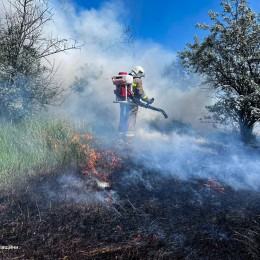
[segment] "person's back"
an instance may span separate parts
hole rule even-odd
[[[144,70],[141,66],[137,66],[128,74],[132,76],[133,76],[132,93],[128,97],[129,102],[127,103],[120,103],[120,115],[119,130],[119,136],[120,142],[128,144],[132,142],[134,136],[134,132],[136,121],[137,114],[138,110],[138,106],[139,105],[135,104],[134,99],[140,100],[140,99],[148,104],[150,104],[155,100],[153,99],[154,98],[150,99],[145,94],[144,89],[143,91],[142,77],[145,77],[145,74]]]

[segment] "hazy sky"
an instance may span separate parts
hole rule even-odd
[[[112,2],[118,2],[118,6],[123,5],[125,15],[121,16],[126,25],[130,25],[133,29],[135,33],[135,37],[141,40],[151,40],[159,43],[175,51],[182,50],[185,46],[187,42],[192,42],[194,34],[198,34],[199,36],[203,37],[202,31],[195,28],[195,24],[198,23],[209,22],[208,10],[221,11],[220,0],[185,0],[168,0],[164,1],[154,0],[109,0]],[[78,9],[100,9],[105,2],[109,2],[108,0],[74,0],[74,2],[78,7]],[[260,12],[260,0],[248,0],[249,4],[255,12]]]

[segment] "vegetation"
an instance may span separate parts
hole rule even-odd
[[[53,175],[43,173],[32,177],[29,181],[17,186],[13,189],[1,194],[0,207],[0,218],[1,232],[0,241],[3,246],[18,246],[17,250],[0,250],[0,256],[5,259],[137,259],[258,259],[260,251],[259,246],[259,192],[235,190],[221,183],[215,179],[201,179],[185,181],[172,177],[166,177],[160,172],[154,170],[150,171],[132,159],[128,154],[124,159],[122,168],[116,168],[108,180],[112,185],[110,189],[100,187],[95,181],[96,177],[71,171]],[[215,150],[214,157],[223,156]],[[192,166],[188,165],[182,171],[188,170]],[[100,173],[107,169],[98,167]],[[205,160],[204,155],[201,160]]]
[[[259,246],[260,236],[259,221],[259,191],[257,184],[247,186],[239,185],[244,179],[236,174],[236,170],[254,171],[244,178],[253,182],[259,166],[251,167],[242,163],[259,157],[259,150],[248,153],[238,152],[234,157],[228,146],[202,142],[194,147],[189,140],[182,144],[175,139],[173,144],[175,148],[173,152],[148,141],[149,146],[126,146],[118,148],[110,148],[100,143],[94,136],[89,134],[91,130],[86,122],[65,119],[56,119],[49,116],[35,117],[30,116],[39,108],[44,107],[60,97],[60,87],[52,81],[53,67],[45,67],[41,62],[50,55],[75,47],[66,45],[66,40],[57,40],[42,37],[42,28],[51,18],[48,7],[48,1],[20,0],[3,0],[11,5],[11,11],[0,24],[0,210],[0,256],[4,259],[186,259],[256,259],[260,253]],[[243,70],[244,63],[240,61],[238,41],[233,43],[232,24],[230,21],[230,49],[226,48],[227,52],[213,48],[222,41],[228,43],[228,35],[226,27],[219,31],[214,27],[208,27],[213,34],[202,43],[197,42],[181,54],[185,65],[208,77],[213,89],[220,91],[219,101],[216,105],[209,108],[220,121],[229,115],[239,123],[243,119],[241,134],[246,140],[251,140],[250,131],[241,113],[245,116],[250,115],[252,125],[257,121],[259,105],[259,75],[253,74],[259,69],[256,57],[245,61],[250,71]],[[157,120],[150,123],[151,127],[164,134],[197,135],[189,123],[179,119],[170,121],[161,126]],[[95,74],[90,70],[86,70],[88,77],[76,78],[72,88],[76,93],[90,97],[86,102],[90,109],[97,106],[91,101],[93,94],[87,91],[89,80],[98,78],[102,72]],[[221,71],[214,70],[216,64],[227,66],[225,59],[231,49],[234,60],[229,61],[231,71],[224,71],[234,82],[230,80],[229,91],[224,83],[216,80],[221,78]],[[171,64],[167,69],[175,69],[179,83],[187,77],[183,68],[179,69],[178,64]],[[217,180],[219,171],[227,179],[232,175],[236,189]],[[241,5],[246,1],[239,0],[230,3],[242,3],[236,10],[252,11]],[[221,110],[216,110],[218,104],[221,108],[230,110],[230,114],[221,114]],[[239,66],[244,76],[236,78],[237,66]],[[171,167],[165,168],[159,161],[165,162],[172,161]],[[109,115],[109,111],[98,110],[96,114]],[[230,166],[234,162],[240,162],[239,166],[233,170]],[[105,119],[104,126],[107,132],[110,124]],[[213,20],[218,23],[216,14],[211,13]],[[233,14],[224,3],[226,13]],[[239,86],[243,92],[246,87],[246,93],[238,94]],[[252,55],[257,48],[252,44]],[[256,18],[252,13],[251,22]],[[242,82],[245,78],[252,81]],[[231,156],[236,158],[229,162]],[[154,160],[155,164],[147,166]]]
[[[2,3],[3,7],[0,14],[0,105],[0,117],[10,121],[18,121],[33,114],[37,110],[41,109],[61,99],[62,90],[59,84],[54,80],[55,70],[54,64],[50,62],[49,57],[55,54],[71,49],[79,48],[75,41],[72,42],[67,39],[56,38],[44,30],[48,22],[52,21],[52,14],[47,1],[33,0],[4,0]]]
[[[244,142],[249,143],[254,141],[253,129],[255,124],[260,121],[260,22],[260,15],[257,16],[247,5],[247,0],[226,0],[221,3],[223,7],[223,11],[220,18],[218,13],[211,11],[209,13],[211,19],[214,23],[213,25],[201,24],[197,24],[198,28],[209,31],[209,34],[201,43],[196,36],[194,44],[188,44],[184,51],[179,53],[182,60],[185,66],[202,75],[207,76],[207,82],[217,95],[215,104],[207,107],[212,114],[211,119],[221,124],[225,124],[229,121],[235,122],[238,127],[241,138]]]
[[[74,137],[76,131],[81,131],[84,126],[84,132],[90,131],[87,124],[74,123],[68,120],[56,119],[43,117],[39,119],[34,118],[29,120],[25,120],[17,124],[8,124],[1,121],[0,144],[0,183],[3,184],[10,183],[18,179],[22,179],[27,176],[36,174],[39,171],[43,172],[44,171],[49,172],[56,168],[63,167],[70,164],[75,164],[76,160],[78,160],[80,155],[79,142]]]

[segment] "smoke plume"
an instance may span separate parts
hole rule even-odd
[[[116,136],[116,132],[119,116],[119,108],[117,104],[113,104],[114,97],[111,77],[121,71],[129,72],[138,64],[145,68],[146,76],[143,80],[144,89],[147,95],[155,98],[154,106],[164,109],[169,116],[168,123],[156,112],[139,108],[136,130],[139,145],[132,160],[150,169],[157,170],[167,176],[175,176],[182,179],[199,178],[216,178],[237,189],[238,188],[260,190],[259,173],[260,168],[257,152],[247,151],[236,141],[230,141],[224,145],[225,141],[221,140],[212,141],[198,134],[198,130],[205,130],[206,126],[200,123],[199,119],[205,111],[205,105],[210,103],[209,92],[201,89],[201,79],[193,75],[190,79],[181,80],[178,76],[166,67],[177,59],[176,53],[151,40],[137,39],[131,45],[124,33],[127,22],[127,9],[121,1],[107,1],[98,9],[85,9],[79,10],[74,6],[68,3],[67,9],[62,8],[56,3],[57,12],[55,16],[55,20],[50,29],[65,37],[74,36],[84,44],[80,50],[75,50],[67,56],[61,54],[58,58],[61,65],[58,74],[62,79],[65,86],[70,86],[73,90],[60,109],[61,113],[78,118],[85,118],[97,129],[96,133],[106,135],[111,130],[112,135]],[[185,135],[172,131],[163,132],[164,126],[168,127],[173,120],[188,122],[192,131]],[[154,121],[162,125],[162,129],[153,129],[149,128]]]
[[[62,80],[65,86],[70,86],[79,91],[70,94],[61,110],[74,117],[84,117],[93,122],[101,125],[104,121],[116,130],[118,122],[119,105],[113,103],[115,97],[113,93],[114,86],[112,84],[111,77],[121,71],[125,71],[129,72],[137,65],[143,66],[147,75],[143,80],[144,89],[147,95],[155,98],[154,106],[162,108],[169,114],[170,119],[175,118],[180,118],[185,121],[189,121],[197,127],[200,127],[198,119],[201,117],[201,113],[205,110],[206,92],[201,90],[198,79],[195,86],[190,81],[190,86],[183,85],[175,80],[171,72],[165,73],[166,66],[176,59],[176,53],[170,50],[166,49],[160,44],[147,40],[136,39],[131,45],[131,39],[126,36],[132,32],[126,32],[127,24],[127,16],[124,12],[128,9],[117,1],[107,1],[98,9],[92,9],[78,10],[72,6],[60,10],[56,13],[54,22],[51,29],[55,32],[62,32],[62,37],[76,36],[78,41],[85,44],[80,50],[75,50],[67,56],[63,55],[59,55],[60,69],[58,74]],[[156,118],[159,114],[148,110],[140,109],[138,116],[138,124],[141,128],[143,123]],[[60,8],[57,4],[56,8]],[[75,81],[76,76],[78,80]]]

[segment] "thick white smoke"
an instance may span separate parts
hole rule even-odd
[[[211,139],[198,136],[173,134],[164,135],[157,132],[142,132],[142,129],[138,141],[138,146],[130,154],[135,164],[140,165],[140,172],[143,169],[148,169],[153,172],[157,172],[161,175],[174,177],[181,180],[202,179],[212,178],[220,181],[224,185],[228,185],[235,189],[244,189],[260,191],[260,180],[259,175],[260,169],[259,150],[247,148],[240,144],[238,140],[222,139],[219,140],[211,138]]]
[[[144,88],[148,96],[155,98],[154,106],[162,108],[169,114],[169,120],[175,119],[190,123],[192,127],[200,129],[206,126],[199,123],[199,119],[205,111],[205,105],[210,102],[209,93],[199,87],[200,79],[193,79],[182,86],[180,81],[175,81],[175,75],[165,75],[165,66],[176,60],[176,53],[154,42],[145,40],[135,39],[134,44],[121,43],[124,27],[127,22],[128,11],[121,1],[107,1],[99,9],[77,10],[70,4],[68,9],[61,9],[56,13],[54,23],[50,29],[65,37],[72,35],[85,44],[80,50],[73,51],[66,56],[61,54],[58,58],[61,62],[59,73],[65,85],[73,85],[75,77],[82,78],[80,93],[72,93],[60,109],[62,113],[75,117],[86,118],[93,124],[100,124],[104,134],[112,127],[115,136],[118,122],[119,108],[117,104],[113,104],[114,97],[111,77],[121,71],[130,72],[134,66],[139,65],[145,67],[146,76],[143,80]],[[227,146],[201,138],[196,135],[179,135],[173,132],[166,135],[150,129],[149,126],[151,121],[166,123],[164,118],[156,112],[140,108],[138,115],[136,130],[139,145],[135,151],[134,161],[149,169],[157,170],[167,176],[175,176],[180,179],[201,178],[216,178],[237,189],[238,188],[260,190],[259,178],[260,166],[256,155],[252,157],[250,152],[245,152],[242,147],[238,153],[237,147],[230,143]]]
[[[128,9],[121,1],[108,1],[102,5],[99,9],[77,10],[72,6],[66,9],[59,9],[60,7],[56,5],[57,11],[51,29],[58,34],[68,38],[71,35],[78,38],[79,42],[85,43],[80,50],[71,51],[67,56],[63,55],[59,55],[59,59],[61,63],[59,73],[58,73],[66,86],[72,85],[76,77],[83,78],[86,82],[82,84],[83,90],[79,93],[71,94],[60,110],[74,117],[84,117],[93,122],[101,122],[108,121],[116,130],[118,122],[119,106],[113,103],[114,97],[111,77],[121,71],[125,71],[130,72],[136,65],[140,65],[144,67],[147,76],[143,80],[144,89],[147,95],[155,98],[154,106],[162,108],[168,113],[170,119],[176,118],[191,122],[194,126],[199,126],[199,119],[207,101],[206,97],[207,93],[201,90],[199,86],[181,86],[174,81],[174,74],[170,78],[164,73],[166,65],[172,62],[176,57],[176,53],[163,47],[159,44],[149,41],[135,39],[134,44],[122,43],[125,40],[124,35],[124,30],[127,23]],[[141,128],[150,120],[156,119],[158,116],[164,118],[157,112],[146,110],[141,108],[138,113],[137,128]]]

